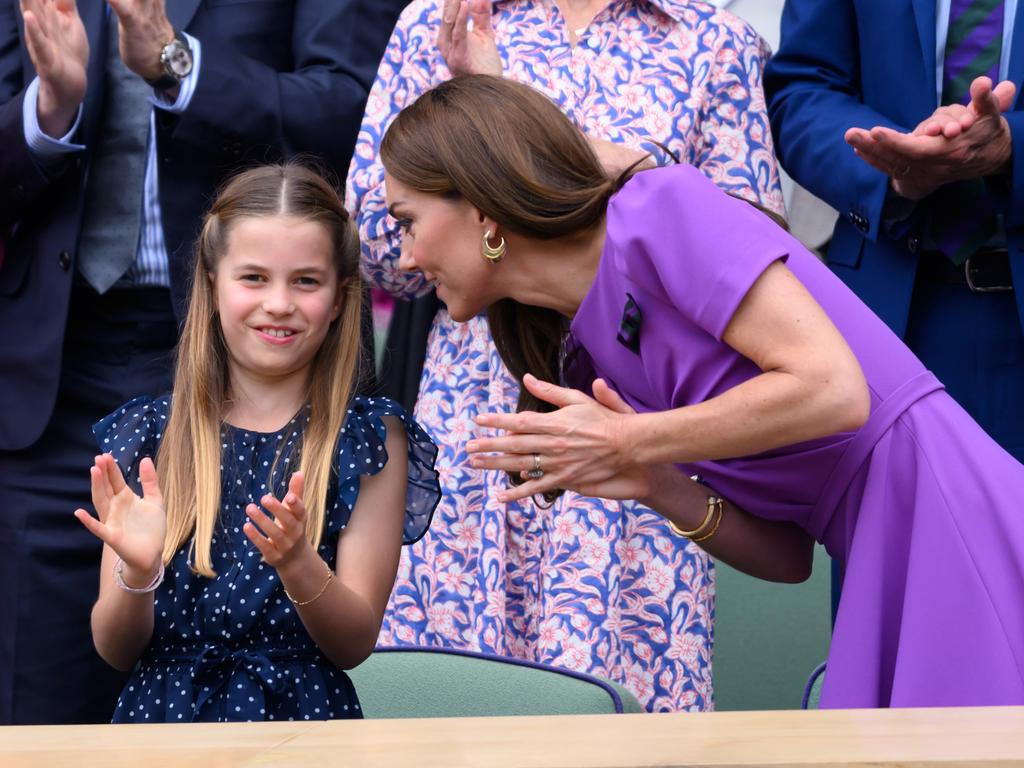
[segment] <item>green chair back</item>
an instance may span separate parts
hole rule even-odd
[[[820,698],[825,677],[825,673],[827,664],[823,662],[815,668],[808,679],[805,688],[801,705],[801,709],[818,709],[820,705]]]
[[[396,718],[586,714],[601,714],[645,711],[637,699],[623,687],[604,679],[536,663],[472,652],[435,648],[378,648],[362,665],[348,672],[355,686],[364,715],[368,718]]]
[[[816,546],[813,574],[807,582],[800,584],[773,584],[741,573],[720,562],[715,563],[716,581],[713,671],[716,709],[720,711],[797,709],[801,702],[801,693],[809,670],[828,654],[831,630],[830,599],[831,580],[830,561],[822,546]]]

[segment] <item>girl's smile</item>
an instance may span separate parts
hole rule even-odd
[[[255,329],[258,334],[268,343],[278,345],[285,345],[290,343],[297,338],[297,331],[293,329],[279,326],[262,326]]]

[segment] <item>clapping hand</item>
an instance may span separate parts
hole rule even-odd
[[[84,526],[114,551],[125,562],[123,577],[128,586],[141,587],[152,581],[160,566],[166,537],[166,515],[154,465],[150,458],[144,458],[139,465],[139,475],[143,491],[141,498],[126,485],[120,469],[109,453],[96,457],[90,470],[92,499],[99,516],[98,520],[80,507],[74,514]]]
[[[473,467],[518,472],[526,479],[536,466],[538,457],[543,475],[499,494],[499,501],[509,502],[559,488],[570,488],[586,495],[617,499],[645,498],[651,491],[652,473],[650,469],[631,462],[626,437],[626,421],[636,414],[601,378],[593,383],[594,398],[581,392],[543,382],[528,374],[524,378],[524,385],[537,397],[559,407],[557,411],[546,413],[524,412],[512,414],[493,413],[479,415],[475,421],[480,426],[504,430],[506,434],[491,438],[477,438],[467,444]]]
[[[167,17],[164,0],[108,0],[110,7],[117,16],[119,23],[119,48],[122,61],[127,68],[146,80],[155,80],[165,73],[160,58],[163,47],[174,38],[174,29]]]
[[[44,133],[55,138],[63,136],[70,128],[86,93],[89,45],[85,30],[74,0],[20,0],[24,24],[26,47],[40,80],[37,111],[40,126]]]
[[[444,0],[441,25],[438,31],[437,45],[453,76],[475,74],[502,75],[503,67],[496,43],[492,22],[492,9],[491,0]],[[473,29],[469,29],[469,19],[473,21]]]
[[[288,489],[282,502],[269,493],[262,497],[260,501],[263,507],[272,514],[273,518],[269,517],[255,504],[249,504],[245,511],[250,520],[244,526],[244,532],[251,542],[258,548],[266,562],[278,569],[288,564],[300,554],[304,547],[311,546],[306,537],[306,512],[303,501],[304,477],[303,472],[294,472],[290,479]]]
[[[952,182],[995,175],[1006,170],[1012,150],[1009,126],[1002,114],[1011,107],[1016,88],[1012,82],[1004,81],[993,88],[990,78],[980,76],[971,84],[971,102],[967,105],[942,106],[911,133],[904,133],[879,125],[869,130],[850,128],[844,138],[864,161],[891,177],[893,190],[904,197],[915,200],[922,199],[944,185]]]

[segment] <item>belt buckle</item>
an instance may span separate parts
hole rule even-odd
[[[1012,292],[1014,288],[1013,284],[1007,285],[978,285],[974,280],[972,276],[972,261],[976,255],[1001,254],[1007,259],[1007,265],[1009,269],[1008,249],[992,248],[985,250],[979,250],[967,257],[963,266],[966,283],[971,293],[981,294],[990,293]]]

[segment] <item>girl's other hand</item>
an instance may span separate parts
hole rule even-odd
[[[444,0],[441,24],[438,31],[437,45],[453,76],[480,74],[502,76],[503,68],[492,25],[492,0]],[[474,28],[469,29],[470,18]]]
[[[265,561],[279,570],[293,561],[310,545],[306,535],[306,512],[303,501],[304,477],[302,472],[296,472],[291,475],[288,489],[282,501],[268,493],[260,501],[263,507],[272,514],[272,519],[255,504],[249,504],[245,511],[250,520],[244,526],[244,533],[260,551]]]
[[[98,520],[80,507],[74,514],[84,526],[113,550],[125,563],[123,578],[130,586],[140,587],[151,582],[158,569],[162,558],[166,535],[166,514],[154,464],[150,458],[144,458],[139,465],[139,475],[143,491],[141,498],[126,485],[120,469],[110,453],[95,457],[94,466],[90,469],[92,500],[99,516]]]

